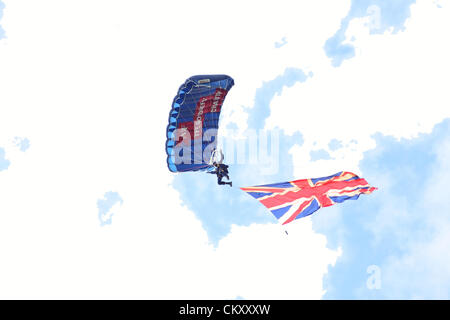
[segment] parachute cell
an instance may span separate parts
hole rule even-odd
[[[234,80],[230,77],[226,75],[199,75],[188,78],[180,87],[173,101],[171,110],[169,114],[169,121],[166,134],[167,138],[166,143],[167,163],[168,167],[171,172],[179,172],[203,170],[207,169],[211,166],[210,162],[211,156],[217,145],[217,132],[219,125],[219,119],[221,110],[225,97],[234,84]]]

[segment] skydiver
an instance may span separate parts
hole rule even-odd
[[[230,179],[228,175],[228,165],[227,165],[220,163],[214,162],[213,165],[215,168],[215,170],[207,173],[216,174],[218,179],[217,183],[220,185],[228,184],[231,188],[232,186],[232,181],[226,182],[222,181],[222,180],[225,176],[229,181]]]

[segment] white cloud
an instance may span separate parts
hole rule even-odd
[[[250,299],[320,299],[325,292],[317,283],[321,283],[324,275],[327,271],[328,265],[334,265],[338,257],[341,253],[340,249],[334,251],[326,248],[326,237],[313,232],[310,219],[306,218],[300,223],[288,225],[288,234],[278,225],[271,224],[263,225],[252,225],[248,227],[241,227],[233,226],[230,235],[221,241],[217,250],[220,263],[226,265],[225,272],[232,276],[226,280],[232,287],[238,290],[237,295]],[[314,259],[314,262],[307,262],[307,259]],[[308,287],[311,291],[303,290]],[[270,292],[266,292],[267,288],[270,288]]]
[[[428,180],[424,182],[424,195],[422,200],[416,204],[415,212],[409,212],[409,218],[419,220],[420,226],[414,237],[407,234],[403,235],[405,251],[401,256],[392,256],[382,265],[383,275],[383,283],[386,288],[385,292],[393,298],[403,296],[421,299],[449,299],[450,273],[450,257],[447,253],[450,242],[450,222],[449,218],[450,204],[447,185],[450,178],[450,143],[446,140],[437,142],[433,148],[437,158],[436,165],[430,170]]]
[[[324,57],[321,47],[325,39],[333,34],[350,2],[321,1],[305,4],[289,1],[284,2],[181,2],[164,6],[146,1],[80,1],[74,2],[48,1],[6,1],[2,24],[8,38],[0,41],[0,136],[8,142],[16,136],[26,136],[33,146],[0,175],[0,296],[6,298],[219,298],[250,297],[321,298],[322,278],[328,265],[334,263],[339,253],[326,249],[326,239],[314,233],[309,222],[298,224],[299,233],[291,232],[287,241],[276,225],[255,225],[235,228],[215,249],[211,247],[199,220],[180,202],[178,193],[169,185],[173,176],[167,172],[163,144],[170,102],[180,83],[189,76],[200,73],[228,73],[237,81],[227,100],[229,107],[251,106],[256,88],[298,62],[307,70],[309,61],[318,54]],[[117,190],[124,201],[112,224],[106,228],[99,228],[96,200],[107,190]],[[290,41],[280,49],[274,48],[274,41],[285,35]],[[282,266],[295,270],[295,274],[271,273]],[[267,261],[267,256],[278,256],[280,261]]]
[[[356,56],[344,62],[341,67],[335,68],[319,59],[312,60],[314,76],[306,81],[284,90],[282,95],[274,97],[271,103],[272,115],[266,122],[266,128],[282,126],[289,132],[300,131],[305,139],[304,145],[293,150],[298,173],[323,171],[328,167],[330,172],[336,171],[336,167],[343,166],[348,170],[359,171],[358,164],[363,152],[374,147],[376,143],[369,137],[376,132],[401,138],[411,138],[422,132],[430,132],[434,125],[450,115],[450,99],[447,92],[446,85],[450,67],[448,60],[450,49],[448,42],[444,40],[450,27],[448,18],[450,7],[437,8],[431,1],[418,1],[411,8],[411,17],[405,22],[405,31],[394,34],[389,33],[370,35],[366,17],[352,20],[346,33],[347,39],[356,38],[352,43],[356,49]],[[327,149],[328,142],[337,138],[346,146],[329,154],[337,160],[311,162],[308,155],[311,149]],[[286,115],[293,114],[294,110],[301,110],[298,116],[286,117]]]

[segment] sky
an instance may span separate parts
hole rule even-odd
[[[450,164],[450,99],[446,85],[450,67],[450,48],[445,40],[450,21],[450,1],[377,0],[259,1],[217,3],[213,1],[174,2],[156,6],[144,0],[121,1],[25,1],[0,0],[0,298],[151,299],[448,299],[450,290],[450,262],[446,252],[450,242],[450,204],[445,186]],[[214,177],[200,172],[172,174],[167,168],[164,146],[169,107],[181,82],[195,74],[228,74],[236,81],[223,104],[219,134],[234,187],[218,186]],[[342,170],[354,172],[378,188],[374,193],[330,207],[281,227],[268,210],[237,187],[331,175]],[[252,139],[258,139],[257,151],[252,153]]]

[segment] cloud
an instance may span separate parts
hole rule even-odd
[[[255,185],[290,179],[292,175],[292,160],[288,150],[296,143],[301,144],[302,140],[300,135],[286,136],[282,130],[267,131],[263,129],[265,120],[271,112],[269,103],[273,96],[280,94],[284,89],[293,85],[298,82],[306,81],[308,77],[301,69],[287,68],[282,74],[269,81],[264,82],[262,86],[256,90],[253,107],[243,109],[248,113],[247,122],[236,130],[222,132],[222,146],[225,156],[225,163],[230,164],[230,176],[233,181],[234,186],[242,186]],[[212,243],[216,245],[220,239],[230,232],[231,224],[248,225],[256,222],[265,223],[275,221],[272,215],[237,188],[227,189],[217,185],[215,178],[200,172],[178,174],[174,181],[175,188],[180,191],[180,196],[183,201],[201,220],[203,225],[207,231]],[[268,145],[268,150],[263,150],[262,146],[264,142]],[[257,141],[253,146],[252,141]],[[254,146],[257,150],[252,150]]]
[[[25,152],[30,146],[30,142],[28,138],[15,137],[13,141],[15,145],[19,148],[20,151]]]
[[[352,19],[346,31],[346,41],[355,47],[355,56],[337,68],[315,61],[314,77],[284,89],[281,95],[274,96],[271,102],[271,115],[266,121],[266,129],[282,126],[287,134],[301,131],[303,143],[291,148],[295,177],[320,176],[346,169],[360,174],[379,189],[373,195],[339,207],[324,209],[313,217],[314,230],[326,234],[330,248],[342,247],[342,255],[325,278],[326,298],[337,299],[368,298],[446,298],[448,290],[448,262],[443,249],[448,243],[446,232],[448,221],[445,200],[438,200],[439,206],[432,205],[442,194],[435,191],[443,187],[446,178],[429,180],[427,173],[447,171],[436,159],[445,159],[448,147],[443,141],[445,123],[435,128],[436,124],[450,116],[448,106],[450,102],[442,86],[449,71],[448,48],[442,41],[448,22],[448,7],[439,8],[431,2],[419,1],[411,7],[411,15],[404,23],[404,27],[393,33],[387,29],[381,33],[374,33],[368,28],[366,19]],[[372,265],[380,267],[382,278],[382,290],[368,290],[366,283],[369,276],[366,269]],[[311,150],[326,150],[332,159],[311,161]],[[432,190],[423,198],[423,181],[431,181],[425,186]],[[296,110],[303,110],[300,117],[287,117]],[[437,148],[432,153],[431,144]],[[424,217],[425,212],[434,212]]]
[[[368,181],[379,189],[368,197],[358,200],[358,204],[346,207],[341,206],[341,212],[321,213],[313,218],[314,229],[325,233],[332,247],[341,246],[343,254],[336,264],[327,275],[325,286],[327,292],[326,298],[335,299],[415,299],[447,299],[450,286],[449,259],[445,252],[450,240],[448,236],[450,204],[444,187],[450,177],[448,176],[450,123],[448,119],[435,126],[431,134],[420,134],[417,138],[397,140],[391,136],[376,135],[377,147],[366,153],[361,163],[362,170]],[[369,275],[366,271],[369,266],[377,266],[381,272],[380,289],[372,290],[365,285]]]
[[[100,222],[101,226],[108,225],[112,223],[112,218],[118,206],[122,205],[123,201],[119,194],[120,193],[110,191],[105,193],[103,198],[97,200],[98,215]]]
[[[316,284],[322,282],[323,275],[327,272],[328,265],[333,265],[341,253],[339,249],[335,251],[326,248],[327,244],[326,238],[312,231],[310,219],[305,219],[300,223],[291,225],[287,236],[279,225],[271,224],[260,225],[255,224],[248,227],[233,226],[230,235],[221,240],[217,251],[222,263],[228,263],[229,274],[234,276],[230,280],[232,287],[239,287],[238,294],[248,299],[320,299],[325,292]],[[303,263],[307,257],[314,258],[314,263]],[[299,288],[310,288],[310,293]],[[272,288],[270,293],[266,292],[266,288]],[[229,264],[229,260],[234,262]]]
[[[432,156],[428,167],[420,168],[426,172],[423,188],[423,196],[415,198],[408,197],[411,209],[407,210],[408,216],[399,221],[404,226],[406,220],[413,221],[416,227],[412,228],[412,222],[406,225],[411,227],[403,231],[403,237],[405,250],[399,255],[389,257],[382,267],[389,297],[394,298],[398,296],[425,299],[449,299],[450,285],[450,258],[445,253],[450,242],[449,232],[450,228],[450,202],[447,196],[447,186],[450,176],[450,145],[449,141],[450,133],[449,121],[447,120],[435,129],[427,145]]]
[[[275,48],[280,48],[285,45],[287,44],[287,42],[286,37],[283,37],[280,42],[276,41],[275,44]]]
[[[338,67],[346,60],[355,57],[355,48],[353,44],[346,42],[346,33],[350,24],[354,20],[363,18],[366,20],[365,25],[368,27],[371,34],[381,34],[387,31],[395,33],[404,29],[405,20],[409,17],[411,4],[415,3],[415,0],[389,1],[379,1],[369,0],[357,1],[353,0],[349,11],[346,16],[342,19],[340,28],[336,33],[325,42],[324,48],[334,67]]]
[[[3,2],[0,1],[0,21],[2,18],[3,14],[3,10],[5,6]],[[0,40],[5,37],[5,32],[1,25],[0,26]]]
[[[325,150],[324,149],[321,149],[317,150],[313,150],[310,152],[310,156],[312,161],[325,160],[329,160],[330,158],[330,157],[329,153]]]
[[[10,165],[10,161],[9,160],[5,158],[5,150],[2,148],[0,148],[0,171],[8,169],[9,165]]]
[[[372,34],[363,19],[352,19],[346,31],[346,40],[354,37],[355,57],[347,61],[338,68],[317,62],[313,70],[314,76],[283,90],[283,94],[274,96],[271,102],[271,115],[266,121],[266,129],[282,126],[287,134],[300,131],[304,140],[304,144],[292,150],[296,165],[296,173],[311,172],[315,175],[320,171],[336,172],[336,166],[344,166],[351,171],[359,172],[358,164],[364,152],[376,147],[372,135],[378,132],[400,138],[409,138],[416,137],[418,133],[430,133],[434,125],[450,115],[449,98],[444,87],[446,77],[450,70],[448,60],[449,48],[442,40],[448,27],[448,6],[439,9],[433,3],[426,1],[419,1],[411,6],[411,16],[404,22],[404,29],[392,34],[388,29],[383,34]],[[332,160],[318,164],[310,161],[309,152],[313,149],[323,149],[329,152]],[[329,149],[329,143],[334,139],[339,140],[343,147],[335,150]],[[292,117],[285,116],[301,110],[300,116]]]
[[[0,296],[7,298],[282,298],[322,298],[324,275],[328,297],[407,295],[406,277],[397,277],[402,269],[417,278],[426,269],[431,277],[411,285],[415,296],[443,296],[446,288],[445,257],[437,258],[447,241],[444,214],[436,214],[426,227],[436,231],[416,242],[403,242],[411,236],[410,203],[401,193],[391,200],[385,190],[396,190],[405,180],[420,181],[420,176],[390,155],[402,145],[393,143],[386,154],[375,133],[410,139],[431,131],[434,125],[449,114],[446,90],[449,51],[444,42],[448,28],[448,8],[421,1],[411,7],[411,17],[405,21],[403,31],[373,34],[364,18],[350,20],[342,43],[352,43],[356,55],[338,68],[332,67],[322,45],[338,30],[351,2],[317,1],[306,6],[293,2],[258,2],[258,15],[253,2],[228,1],[226,5],[200,0],[194,11],[189,2],[179,2],[176,10],[144,1],[82,1],[72,2],[48,1],[6,1],[2,24],[9,37],[0,40],[1,137],[28,137],[34,144],[21,158],[4,147],[11,163],[0,179],[0,252],[4,262],[0,266]],[[279,127],[284,142],[279,150],[285,159],[276,178],[323,176],[342,170],[361,171],[370,183],[381,188],[373,195],[323,211],[292,226],[288,236],[273,221],[270,213],[244,194],[224,194],[209,177],[173,176],[166,169],[163,144],[169,104],[180,83],[192,74],[227,73],[237,80],[226,101],[225,123],[235,123],[240,131],[249,126],[267,130]],[[97,200],[107,190],[119,190],[124,203],[109,228],[99,228]],[[382,267],[382,292],[365,292],[367,265]],[[239,186],[259,177],[249,167],[235,176]],[[404,180],[386,173],[375,159],[377,155],[398,167],[388,168]],[[326,150],[332,159],[311,161],[311,150]],[[443,205],[430,186],[427,203],[437,207]],[[183,188],[195,188],[202,202],[189,200]],[[284,37],[290,41],[277,49],[273,43]],[[208,201],[210,192],[216,192],[220,203]],[[241,205],[249,208],[244,211],[231,211]],[[210,229],[206,219],[217,222]],[[383,199],[396,203],[385,207]],[[443,286],[433,286],[441,278]],[[394,228],[401,223],[407,230]],[[374,148],[372,156],[363,153]]]
[[[0,236],[2,263],[0,267],[0,296],[7,298],[204,298],[299,297],[320,298],[323,293],[322,278],[329,265],[335,262],[338,252],[327,249],[325,239],[314,233],[306,222],[302,237],[285,240],[285,234],[268,221],[270,213],[257,212],[257,204],[249,210],[249,218],[261,213],[259,224],[236,227],[213,248],[202,223],[180,198],[182,194],[171,186],[174,177],[166,169],[164,144],[169,104],[181,81],[194,74],[209,73],[228,73],[236,79],[236,85],[227,98],[233,118],[241,127],[240,111],[253,106],[256,89],[283,73],[289,67],[301,68],[292,62],[315,56],[322,49],[314,45],[327,37],[337,25],[342,8],[334,1],[316,1],[305,10],[294,2],[258,2],[258,15],[254,14],[255,3],[230,1],[226,4],[201,1],[193,8],[191,3],[179,1],[177,8],[136,0],[123,5],[120,1],[78,1],[73,3],[48,0],[37,3],[33,1],[6,1],[2,24],[9,37],[0,41],[1,137],[27,137],[34,144],[3,173],[0,182]],[[119,190],[123,202],[120,215],[115,215],[113,224],[104,229],[99,227],[97,200],[107,190]],[[277,255],[301,275],[281,275],[272,272],[282,264],[262,257],[260,243],[272,246],[264,248],[267,256]],[[274,48],[274,42],[284,36],[291,40],[281,48]],[[253,276],[256,268],[264,280]],[[303,254],[293,254],[293,247]],[[303,263],[309,257],[310,264]]]

